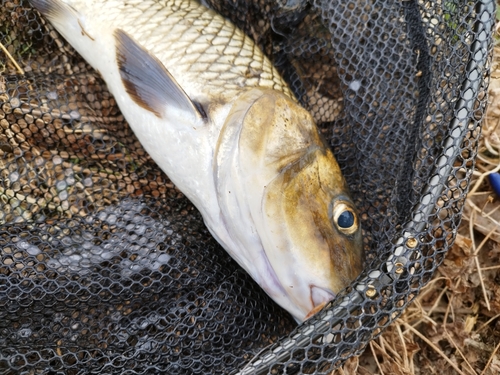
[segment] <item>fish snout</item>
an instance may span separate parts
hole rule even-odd
[[[314,315],[318,312],[329,302],[335,298],[336,294],[331,291],[331,290],[320,287],[311,284],[310,291],[310,298],[313,308],[308,313],[305,318],[306,320]]]

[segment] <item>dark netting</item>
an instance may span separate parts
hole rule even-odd
[[[189,374],[193,373],[230,374],[326,374],[359,352],[401,313],[429,280],[453,242],[472,171],[486,99],[494,6],[493,0],[391,1],[211,0],[205,2],[230,19],[256,40],[290,83],[303,105],[311,111],[332,147],[352,191],[363,223],[366,264],[364,273],[326,309],[299,327],[232,261],[205,229],[199,214],[150,159],[129,128],[102,80],[25,0],[1,0],[0,41],[12,57],[0,52],[0,374]]]

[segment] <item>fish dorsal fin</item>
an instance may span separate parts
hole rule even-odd
[[[170,73],[160,61],[152,54],[121,29],[117,29],[114,34],[116,41],[116,56],[122,81],[127,92],[138,105],[155,114],[157,117],[162,118],[168,107],[172,106],[192,115],[199,119],[205,119],[206,115],[200,106],[195,105]]]

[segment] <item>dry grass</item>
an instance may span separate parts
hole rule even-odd
[[[500,45],[496,45],[489,92],[489,106],[483,128],[476,168],[464,212],[463,219],[455,244],[432,280],[405,312],[382,336],[371,342],[362,357],[350,359],[343,368],[336,371],[334,375],[413,375],[428,374],[451,375],[495,375],[500,373],[500,197],[495,196],[487,180],[487,174],[500,171]]]

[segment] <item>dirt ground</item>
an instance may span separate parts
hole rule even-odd
[[[488,181],[487,174],[500,171],[500,37],[497,33],[489,92],[489,105],[483,127],[475,174],[464,210],[464,214],[456,242],[432,280],[405,312],[382,336],[371,342],[362,356],[352,359],[342,368],[336,371],[334,375],[413,375],[428,374],[451,375],[496,375],[500,373],[500,197],[494,193]]]

